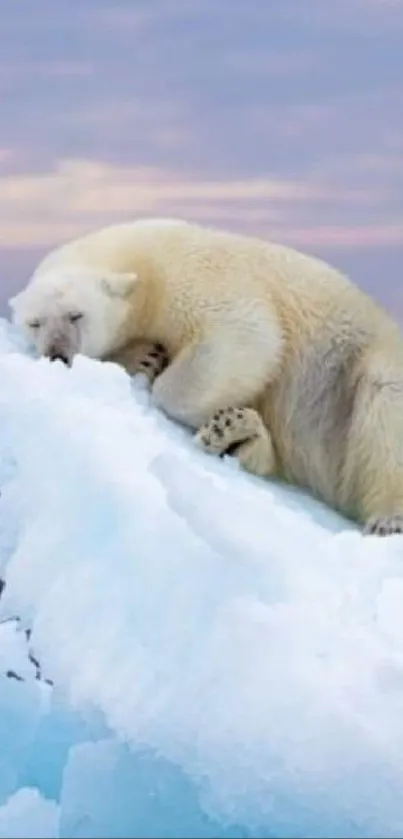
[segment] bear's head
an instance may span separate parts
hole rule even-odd
[[[24,333],[39,355],[54,360],[58,359],[70,366],[76,353],[95,358],[103,358],[123,344],[130,307],[129,298],[137,281],[137,275],[129,273],[98,273],[74,268],[70,270],[56,270],[34,277],[24,290],[9,300],[13,321]]]

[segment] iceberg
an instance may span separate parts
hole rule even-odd
[[[364,537],[359,529],[298,489],[246,475],[232,458],[217,459],[196,449],[189,433],[156,411],[142,377],[131,378],[118,366],[77,357],[72,368],[33,357],[6,321],[0,327],[0,577],[5,581],[0,612],[0,835],[80,837],[371,837],[403,836],[403,537]]]

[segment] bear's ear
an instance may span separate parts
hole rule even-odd
[[[21,292],[8,300],[8,305],[11,311],[14,313],[16,308],[18,304],[18,302],[21,296]]]
[[[125,297],[125,296],[129,295],[138,281],[138,276],[134,273],[126,273],[120,272],[118,273],[109,273],[102,276],[101,283],[103,288],[109,296]]]

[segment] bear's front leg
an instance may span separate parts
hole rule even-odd
[[[109,356],[106,360],[116,363],[123,367],[130,376],[142,373],[146,375],[149,383],[150,387],[167,366],[169,361],[168,356],[162,344],[150,342],[133,342],[133,343]]]
[[[254,409],[246,408],[230,408],[222,409],[215,413],[210,421],[202,425],[195,436],[195,442],[207,452],[221,456],[228,454],[234,455],[239,461],[245,470],[255,475],[262,476],[274,475],[276,468],[275,455],[271,437],[260,416]]]
[[[165,412],[169,417],[186,425],[196,431],[203,424],[208,421],[220,409],[228,407],[243,407],[254,403],[269,381],[272,370],[270,354],[270,348],[254,343],[250,338],[248,342],[240,340],[242,336],[223,334],[216,339],[207,340],[189,345],[182,350],[155,382],[152,389],[154,404]]]

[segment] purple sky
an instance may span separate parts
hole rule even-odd
[[[142,215],[176,215],[271,237],[323,256],[345,270],[403,320],[403,0],[154,0],[19,0],[4,7],[0,29],[1,101],[0,169],[0,309],[13,291],[24,284],[39,259],[49,248],[94,227]]]

